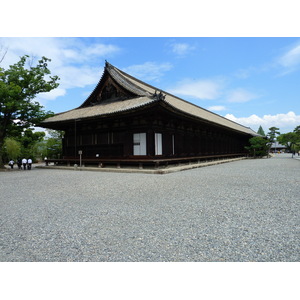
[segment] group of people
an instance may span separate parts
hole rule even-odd
[[[20,159],[22,158],[18,158],[16,164],[17,162],[18,169],[20,169],[21,170],[23,166],[23,170],[31,170],[32,164],[32,159],[30,158],[27,160],[26,158]],[[9,166],[10,166],[12,170],[13,168],[15,163],[14,160],[11,159],[9,162]]]

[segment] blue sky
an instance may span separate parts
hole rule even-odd
[[[52,59],[49,67],[53,73],[61,78],[59,87],[50,93],[39,95],[37,99],[48,109],[58,113],[78,107],[88,96],[93,90],[102,75],[105,59],[118,68],[148,83],[182,98],[204,108],[249,127],[256,131],[261,124],[266,133],[269,127],[274,126],[279,127],[282,133],[291,131],[300,124],[300,107],[299,103],[300,87],[299,81],[300,69],[300,38],[283,37],[257,38],[219,37],[111,37],[79,38],[73,37],[65,38],[48,37],[43,38],[7,37],[0,39],[0,46],[9,49],[1,65],[5,67],[17,61],[19,56],[26,54],[33,56],[37,59],[43,55]]]

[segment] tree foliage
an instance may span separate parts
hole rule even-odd
[[[20,142],[22,146],[22,156],[29,158],[29,157],[35,161],[37,157],[36,148],[36,144],[42,141],[46,135],[45,132],[36,132],[31,128],[27,128],[23,133],[21,137],[18,139]]]
[[[294,145],[297,144],[297,135],[293,132],[288,132],[290,133],[281,134],[281,135],[277,137],[278,142],[281,144],[286,146],[288,151],[291,152]]]
[[[7,160],[13,159],[15,162],[19,156],[20,158],[21,150],[21,143],[16,140],[12,138],[6,138],[4,142],[4,148],[7,158]]]
[[[267,135],[268,139],[271,144],[275,142],[276,138],[276,136],[280,135],[279,128],[275,127],[271,127],[270,129],[269,127],[269,131]]]
[[[279,134],[280,136],[279,128],[275,127],[271,127],[270,129],[269,127],[269,132],[267,133],[268,145],[268,152],[270,152],[272,145],[272,144],[276,142],[276,138]]]
[[[300,125],[296,127],[293,132],[289,132],[278,136],[277,139],[281,144],[286,146],[289,152],[290,152],[294,151],[300,147]]]
[[[48,136],[43,141],[36,144],[36,151],[42,158],[47,157],[48,159],[51,158],[61,158],[62,156],[62,139],[64,132],[60,131],[51,130],[47,130],[48,132]]]
[[[299,140],[300,143],[300,125],[296,127],[293,132],[295,133]]]
[[[265,133],[261,125],[260,126],[257,132],[259,134],[262,136],[265,136]]]
[[[24,129],[34,126],[54,113],[49,111],[45,111],[43,107],[33,99],[40,93],[45,92],[49,92],[57,87],[59,78],[56,76],[50,76],[51,72],[48,68],[48,62],[52,60],[45,57],[42,57],[35,66],[30,65],[27,69],[25,66],[29,61],[29,56],[27,55],[22,56],[18,62],[12,65],[6,70],[0,67],[0,151],[0,167],[3,166],[2,159],[2,152],[4,140],[7,137],[20,137]]]
[[[268,153],[268,142],[265,138],[257,136],[256,137],[252,137],[249,141],[250,145],[245,147],[250,153],[253,157],[262,157],[267,155]]]

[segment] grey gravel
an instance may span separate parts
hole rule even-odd
[[[163,175],[36,169],[29,171],[17,171],[0,172],[0,261],[52,261],[108,261],[123,262],[144,261],[201,262],[240,261],[286,261],[293,262],[300,261],[300,160],[294,159],[289,154],[282,154],[270,159],[251,159]]]

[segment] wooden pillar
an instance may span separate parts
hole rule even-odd
[[[150,128],[147,132],[147,156],[155,156],[155,144],[154,131],[151,129]]]

